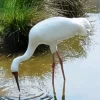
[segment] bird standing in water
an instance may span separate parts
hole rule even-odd
[[[61,58],[58,52],[57,45],[62,41],[66,39],[68,39],[76,35],[77,34],[84,35],[82,36],[86,35],[85,36],[87,35],[87,30],[90,29],[91,29],[90,24],[88,20],[84,18],[74,18],[58,17],[51,17],[53,18],[49,18],[42,21],[38,23],[33,27],[31,29],[29,34],[29,38],[28,47],[25,53],[25,54],[14,59],[11,65],[11,70],[13,75],[14,75],[19,91],[20,91],[20,89],[18,79],[18,74],[19,64],[24,61],[28,60],[33,54],[36,48],[39,44],[46,44],[50,46],[50,48],[52,55],[52,60],[53,58],[52,65],[52,83],[54,87],[54,77],[55,61],[55,55],[56,53],[59,60],[59,64],[60,62],[63,78],[65,81],[65,76],[63,68],[63,63]]]

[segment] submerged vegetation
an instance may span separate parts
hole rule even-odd
[[[38,22],[46,18],[53,16],[57,16],[57,15],[69,17],[75,17],[82,16],[84,15],[84,11],[82,1],[78,0],[43,0],[0,0],[0,38],[1,36],[3,41],[2,44],[2,51],[4,50],[3,48],[8,48],[6,49],[10,52],[15,52],[19,51],[26,50],[28,42],[28,36],[30,28],[36,24]],[[49,46],[41,45],[43,46],[39,46],[37,50],[42,51],[43,51]]]

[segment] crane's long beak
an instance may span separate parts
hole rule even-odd
[[[13,76],[14,75],[16,82],[19,92],[20,90],[18,79],[18,72],[12,72]]]

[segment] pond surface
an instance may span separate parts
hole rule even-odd
[[[53,89],[52,84],[52,75],[51,77],[52,71],[52,66],[51,68],[52,61],[52,57],[50,52],[49,51],[44,53],[37,56],[33,56],[32,58],[27,61],[20,64],[19,77],[19,81],[21,89],[20,95],[19,93],[14,79],[11,73],[10,68],[11,63],[15,56],[9,57],[5,57],[5,55],[0,55],[0,100],[100,100],[100,57],[99,59],[100,53],[100,15],[98,14],[87,14],[91,17],[88,17],[89,21],[90,21],[93,28],[93,29],[91,33],[93,34],[88,37],[80,37],[76,36],[73,38],[63,42],[59,44],[58,48],[60,53],[63,60],[65,76],[66,76],[66,81],[64,82],[62,77],[61,68],[58,62],[58,59],[56,58],[55,82],[55,89]]]

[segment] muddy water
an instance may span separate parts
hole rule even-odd
[[[16,56],[9,57],[5,57],[5,55],[0,55],[0,100],[52,100],[100,100],[100,94],[99,96],[100,90],[100,63],[99,59],[100,43],[100,15],[98,14],[89,14],[90,17],[88,18],[90,21],[92,25],[93,29],[91,33],[93,33],[94,34],[87,37],[76,36],[73,38],[63,42],[59,44],[58,48],[60,53],[63,60],[65,74],[66,78],[66,79],[65,83],[63,80],[61,71],[60,66],[58,62],[58,59],[56,58],[55,81],[55,88],[52,87],[52,75],[51,77],[52,71],[51,65],[52,63],[52,57],[50,52],[49,51],[37,56],[33,56],[32,58],[27,61],[20,64],[19,73],[19,81],[21,89],[20,95],[19,93],[14,79],[12,75],[10,70],[10,66],[12,61]]]

